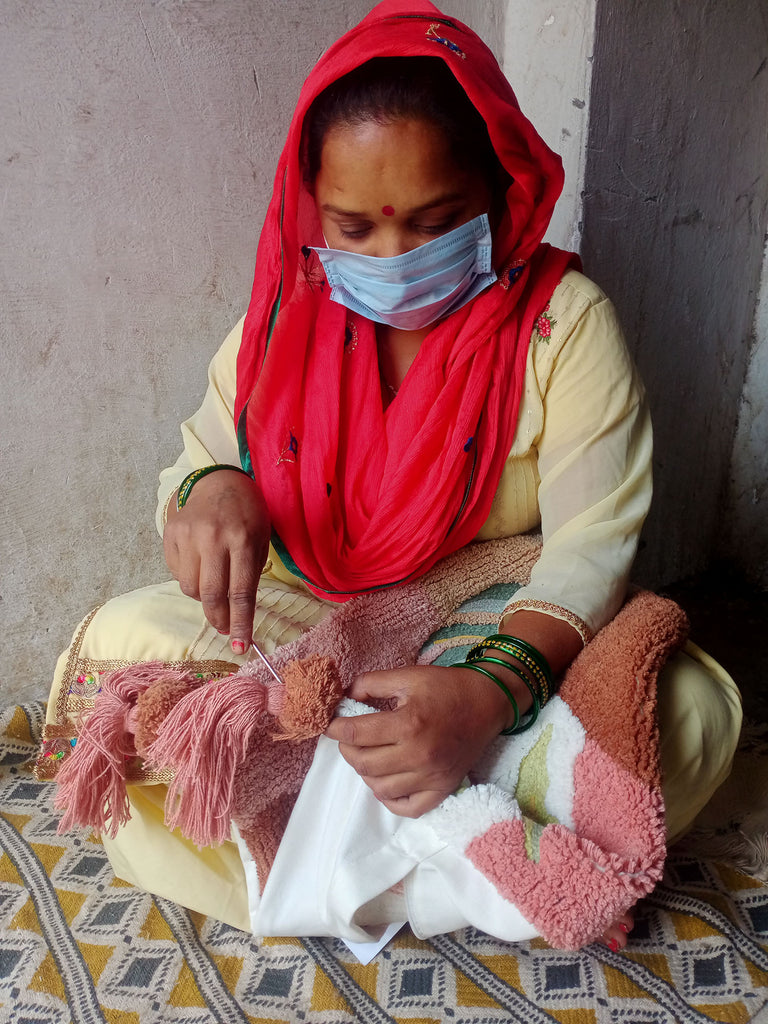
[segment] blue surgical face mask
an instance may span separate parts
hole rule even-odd
[[[337,249],[313,247],[321,260],[331,289],[331,299],[371,320],[405,330],[420,329],[450,314],[464,305],[497,279],[491,263],[492,239],[487,213],[482,215],[402,255],[385,258],[369,256]]]

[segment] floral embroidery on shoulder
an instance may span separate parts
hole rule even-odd
[[[549,343],[553,328],[557,322],[550,314],[550,304],[548,303],[543,312],[539,315],[534,324],[534,332],[535,340]]]

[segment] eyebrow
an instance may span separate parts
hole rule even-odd
[[[462,193],[450,193],[437,198],[409,211],[411,215],[418,215],[434,208],[442,206],[460,200],[465,200],[466,196]],[[346,210],[329,203],[324,203],[321,208],[325,212],[348,217],[363,217],[367,215],[359,211]]]

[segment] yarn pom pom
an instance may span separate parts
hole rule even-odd
[[[331,657],[314,655],[309,657],[288,662],[282,669],[285,691],[284,703],[278,717],[281,730],[274,738],[295,741],[305,740],[322,734],[332,719],[336,707],[343,696],[343,686],[336,663]]]

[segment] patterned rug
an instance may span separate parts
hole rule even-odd
[[[405,930],[367,966],[360,966],[341,942],[321,939],[270,939],[260,945],[251,936],[139,891],[115,878],[96,834],[57,836],[51,785],[37,782],[29,771],[42,727],[43,705],[9,708],[0,718],[0,1019],[17,1024],[231,1024],[242,1022],[336,1024],[400,1022],[408,1024],[519,1022],[523,1024],[685,1024],[703,1021],[768,1023],[768,886],[722,863],[698,859],[689,852],[672,854],[664,881],[641,906],[627,952],[618,955],[597,944],[577,953],[560,953],[539,940],[510,946],[471,929],[422,942]]]

